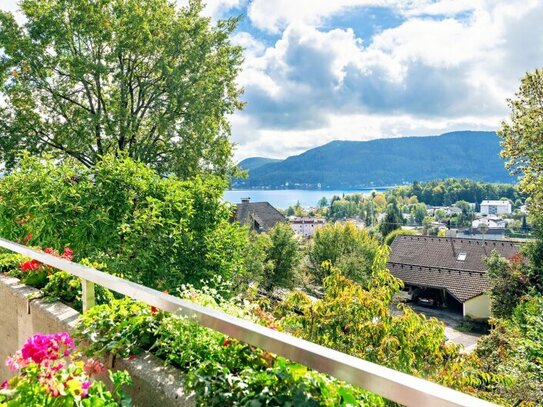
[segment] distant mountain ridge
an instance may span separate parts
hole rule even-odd
[[[240,168],[248,171],[253,170],[267,164],[279,162],[284,160],[279,159],[275,159],[262,157],[250,157],[239,162],[237,166]]]
[[[286,159],[267,162],[262,157],[246,159],[238,164],[249,170],[249,179],[235,179],[231,185],[235,188],[299,188],[350,189],[375,186],[385,186],[444,178],[467,178],[481,181],[509,183],[514,182],[514,178],[509,175],[499,155],[500,151],[499,138],[495,132],[471,131],[458,131],[436,136],[392,138],[364,141],[335,141]]]

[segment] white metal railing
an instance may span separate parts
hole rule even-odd
[[[385,398],[407,406],[459,406],[472,407],[495,406],[493,404],[440,385],[370,362],[259,325],[248,321],[233,317],[223,312],[201,306],[190,302],[85,266],[0,238],[0,247],[22,254],[48,265],[67,272],[81,279],[83,290],[83,310],[94,306],[94,283],[111,290],[166,311],[193,318],[202,325],[244,342],[289,359],[380,395]]]

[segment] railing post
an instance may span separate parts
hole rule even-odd
[[[95,305],[95,287],[94,283],[82,278],[81,277],[82,291],[82,309],[84,313]]]

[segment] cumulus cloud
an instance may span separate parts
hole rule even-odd
[[[254,0],[249,9],[250,20],[262,29],[279,30],[281,34],[278,40],[263,50],[263,44],[255,48],[258,52],[249,53],[240,80],[246,89],[247,110],[238,116],[243,119],[243,125],[233,123],[240,158],[253,151],[259,155],[295,152],[307,146],[315,146],[334,138],[364,139],[405,134],[412,135],[459,129],[495,129],[507,112],[505,99],[513,94],[523,73],[543,65],[543,32],[537,18],[543,14],[543,3],[536,1],[476,1],[404,2],[395,9],[403,15],[403,21],[396,26],[377,32],[370,38],[358,38],[352,28],[325,30],[319,26],[319,21],[349,7],[358,7],[362,4],[394,7],[393,2],[363,1],[311,2],[311,6],[302,2],[262,2]],[[271,15],[269,3],[274,3],[277,12],[265,22],[259,19],[259,13]],[[306,7],[307,13],[300,13],[300,7]]]

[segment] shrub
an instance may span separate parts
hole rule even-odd
[[[91,359],[86,362],[80,361],[73,352],[75,349],[73,339],[66,333],[56,333],[48,335],[37,334],[28,339],[20,350],[7,360],[7,364],[12,371],[21,371],[18,375],[4,382],[0,387],[0,405],[19,406],[99,406],[130,405],[130,398],[122,392],[121,385],[128,384],[132,381],[127,372],[108,373],[114,386],[114,392],[110,393],[101,381],[92,381],[92,375],[106,370],[102,365]]]
[[[50,159],[40,159],[26,155],[22,160],[20,168],[0,180],[0,235],[8,239],[45,247],[70,247],[81,257],[104,263],[108,271],[148,286],[162,289],[178,286],[180,282],[200,283],[200,279],[220,275],[229,280],[243,270],[243,249],[246,243],[246,232],[238,225],[229,223],[230,207],[222,201],[222,194],[226,184],[220,179],[211,176],[184,182],[173,176],[165,178],[146,166],[123,157],[118,158],[107,156],[93,168],[87,168],[68,159],[60,162]]]

